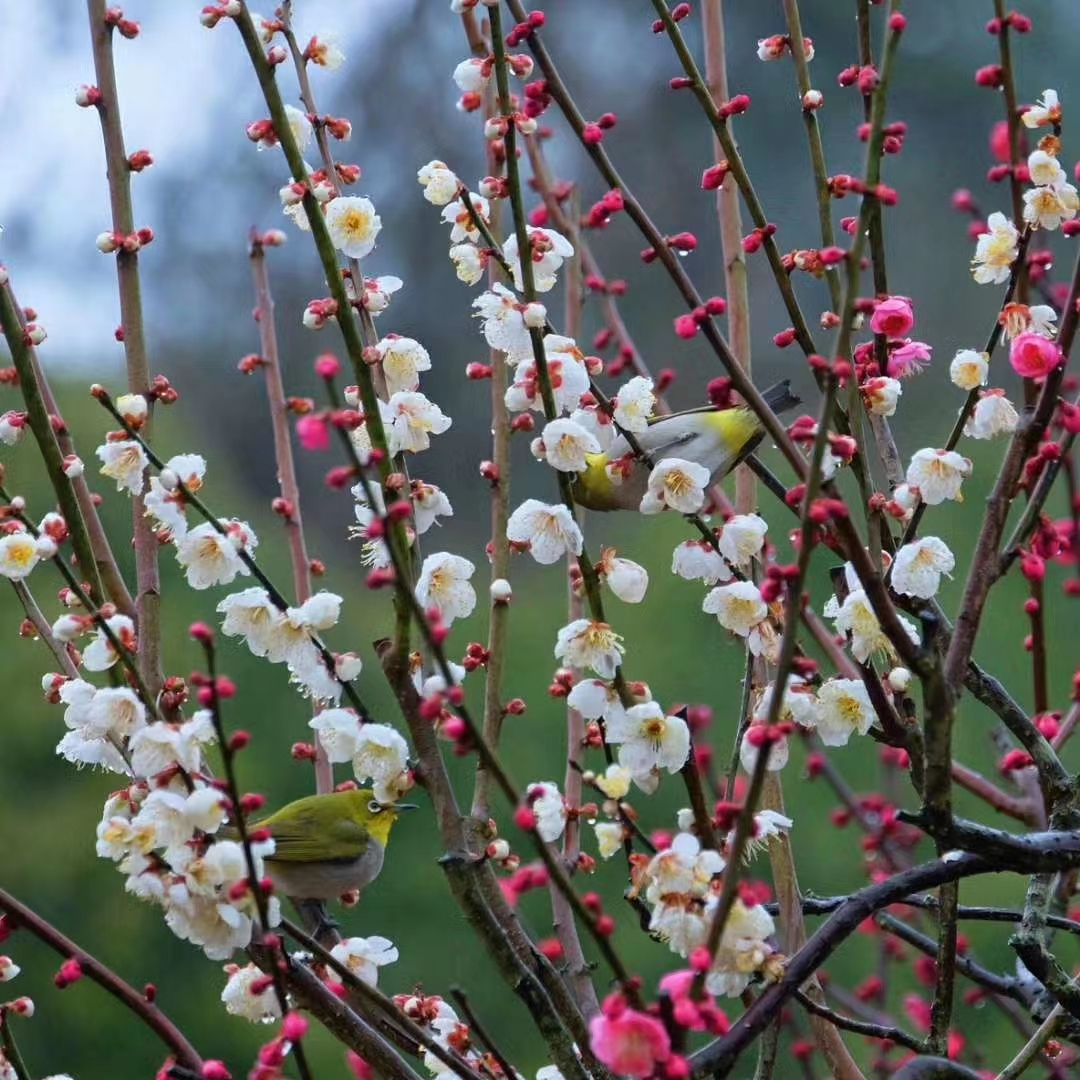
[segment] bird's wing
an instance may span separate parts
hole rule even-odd
[[[264,822],[275,842],[275,850],[270,859],[285,862],[307,862],[356,859],[363,855],[371,840],[368,830],[352,818],[343,816],[327,822],[324,816],[317,817],[308,807],[295,807],[287,821],[275,820],[276,815]]]
[[[693,440],[699,434],[695,430],[672,423],[673,415],[669,414],[662,419],[670,422],[666,425],[652,425],[645,431],[636,434],[636,441],[641,450],[655,460],[668,456],[682,456],[677,453],[668,453],[677,450]],[[608,460],[616,460],[631,452],[631,446],[624,436],[618,436],[611,445],[607,453]],[[680,416],[687,414],[676,414]]]

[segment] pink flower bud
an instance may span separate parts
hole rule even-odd
[[[307,1032],[309,1025],[307,1019],[295,1012],[290,1012],[284,1018],[281,1031],[283,1037],[292,1042],[302,1039]]]
[[[325,417],[313,414],[298,418],[296,425],[296,434],[303,448],[312,451],[325,451],[329,449],[329,428]]]
[[[678,317],[674,320],[674,327],[676,335],[684,340],[688,340],[692,338],[696,335],[698,328],[698,324],[692,314],[685,314]]]
[[[320,377],[326,380],[335,379],[341,370],[341,364],[333,354],[326,353],[317,357],[314,363],[314,369],[316,374]]]

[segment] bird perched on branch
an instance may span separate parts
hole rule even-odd
[[[305,797],[290,803],[249,828],[267,832],[276,846],[273,854],[265,858],[266,870],[277,891],[290,899],[308,930],[316,939],[337,925],[327,911],[325,901],[368,886],[381,872],[391,829],[403,810],[416,809],[411,803],[380,804],[368,788]]]
[[[657,417],[635,439],[641,449],[655,463],[665,458],[677,458],[701,465],[709,471],[712,483],[718,481],[754,450],[764,436],[761,420],[745,404],[719,410],[710,406]],[[587,468],[577,476],[573,486],[574,500],[589,509],[603,511],[619,509],[638,510],[646,492],[650,468],[644,461],[634,459],[630,442],[620,434],[605,453],[587,455]],[[779,413],[798,405],[801,400],[791,392],[789,382],[785,380],[763,392],[764,399],[774,412]],[[626,476],[619,482],[613,479],[607,466],[626,458]]]

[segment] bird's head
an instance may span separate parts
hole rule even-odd
[[[414,804],[402,803],[383,804],[376,799],[371,789],[356,789],[341,793],[348,797],[350,812],[354,819],[366,829],[372,837],[385,847],[392,827],[403,811],[418,809]]]

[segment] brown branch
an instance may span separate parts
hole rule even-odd
[[[0,909],[6,912],[13,924],[26,929],[36,938],[64,958],[76,960],[85,975],[136,1015],[168,1048],[181,1064],[199,1072],[203,1066],[201,1058],[177,1027],[158,1007],[129,985],[108,967],[64,935],[44,919],[5,890],[0,889]]]
[[[279,489],[288,509],[284,522],[290,555],[296,605],[302,605],[312,594],[310,562],[306,547],[298,484],[289,423],[289,411],[285,395],[274,317],[274,303],[270,287],[265,249],[256,230],[251,231],[249,254],[256,296],[256,308],[259,333],[261,366],[265,372],[267,395],[272,428]],[[314,768],[317,793],[329,793],[334,787],[333,767],[321,742],[316,739]]]
[[[113,59],[113,24],[106,20],[107,0],[87,0],[96,83],[99,95],[96,105],[101,125],[105,153],[113,232],[124,238],[136,233],[131,193],[131,171],[125,149]],[[163,682],[161,662],[160,583],[158,564],[158,543],[151,520],[146,516],[142,493],[132,496],[133,533],[137,583],[136,603],[140,672],[155,699]],[[151,438],[154,400],[151,394],[138,265],[138,250],[122,244],[115,253],[128,391],[145,397],[148,413],[143,429],[145,438]]]

